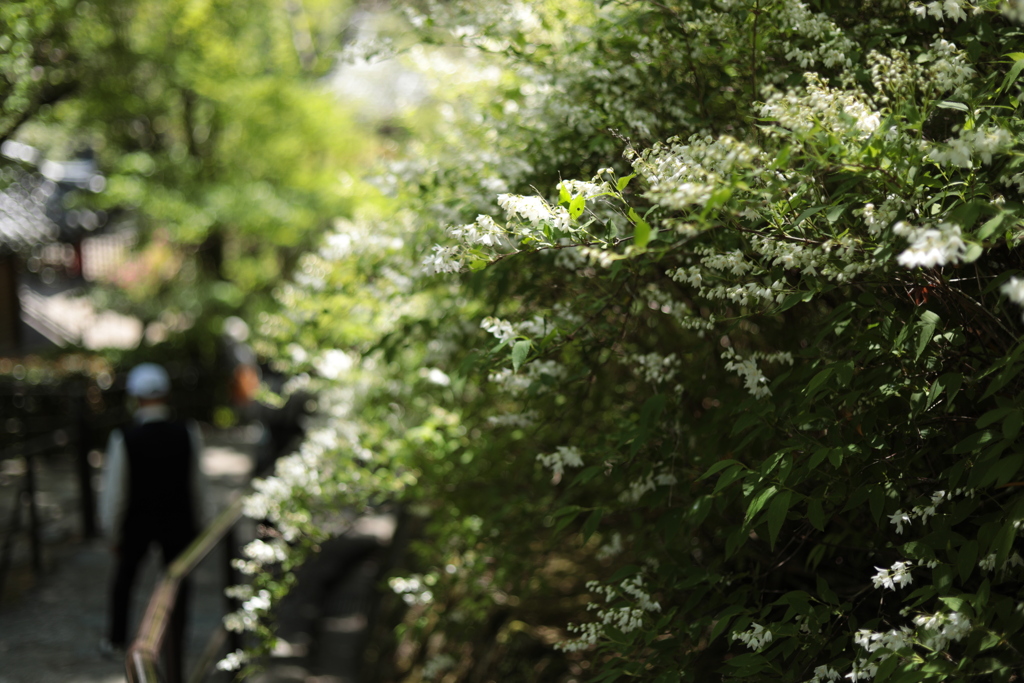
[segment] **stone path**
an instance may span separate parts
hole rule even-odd
[[[118,683],[125,680],[123,660],[108,661],[99,657],[98,644],[106,626],[106,606],[113,559],[102,539],[86,542],[65,540],[47,547],[45,557],[46,574],[20,593],[7,598],[0,608],[0,683]],[[244,429],[227,432],[208,432],[203,468],[211,480],[211,492],[216,510],[223,509],[249,479],[259,445]],[[219,549],[205,559],[194,575],[186,651],[187,672],[206,644],[208,636],[219,624],[224,611],[223,586],[223,550]],[[148,595],[158,576],[159,562],[155,554],[148,559],[135,591],[132,628],[138,625]],[[68,485],[65,492],[50,490],[55,505],[61,505],[62,497],[73,494],[73,486]],[[14,578],[12,589],[27,583],[23,568]],[[74,513],[74,502],[62,501],[70,514]],[[244,543],[248,531],[241,529],[238,538]]]
[[[19,570],[9,580],[5,599],[0,605],[0,683],[121,683],[125,680],[123,659],[104,660],[97,649],[105,626],[112,557],[102,539],[86,542],[74,540],[76,493],[71,467],[57,458],[47,464],[39,482],[54,510],[45,533],[50,540],[45,553],[46,574],[31,581],[25,554],[26,539],[20,539]],[[397,521],[393,513],[384,512],[358,520],[351,533],[323,544],[323,550],[300,570],[298,584],[278,611],[279,649],[252,683],[357,683],[381,573],[388,565]],[[203,468],[210,479],[215,509],[226,507],[249,480],[261,446],[242,429],[228,432],[207,432]],[[207,556],[193,575],[186,648],[186,677],[191,675],[196,662],[225,613],[223,545]],[[132,628],[137,627],[149,595],[159,576],[159,559],[155,550],[146,564],[134,593]],[[243,519],[236,528],[236,540],[240,545],[255,537],[255,523]],[[231,680],[224,673],[203,680]]]

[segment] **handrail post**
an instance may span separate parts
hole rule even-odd
[[[183,629],[184,623],[181,605],[187,594],[187,577],[205,556],[229,533],[242,514],[242,499],[239,498],[217,516],[183,552],[171,562],[164,577],[157,586],[152,595],[136,637],[128,650],[125,661],[126,672],[129,683],[159,683],[164,680],[176,683],[182,679]],[[156,665],[162,650],[171,649],[170,656],[165,659],[166,679],[159,678]]]
[[[43,569],[40,522],[36,501],[37,493],[35,474],[34,455],[29,451],[25,454],[26,468],[26,489],[24,495],[28,498],[30,523],[29,527],[32,570],[37,578],[41,576]]]
[[[232,563],[237,548],[236,541],[235,527],[233,525],[224,536],[224,554],[223,575],[225,588],[237,584],[236,573]],[[228,631],[228,642],[229,650],[233,652],[241,648],[241,634],[235,631]],[[228,614],[237,611],[239,607],[239,600],[231,594],[224,592],[226,612]]]
[[[84,386],[78,384],[79,390],[75,391],[73,398],[76,423],[76,466],[79,484],[83,536],[87,539],[97,538],[95,495],[92,487],[93,469],[89,461],[89,454],[92,446],[91,433],[88,417],[88,407],[87,392]]]

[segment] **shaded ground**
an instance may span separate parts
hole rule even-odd
[[[0,683],[112,683],[124,680],[124,662],[101,659],[97,646],[106,626],[107,597],[113,559],[102,539],[83,543],[72,535],[80,524],[76,519],[77,493],[69,465],[63,466],[61,458],[53,458],[47,467],[39,467],[40,489],[45,491],[51,508],[43,534],[48,540],[44,555],[44,576],[33,579],[26,563],[26,539],[17,538],[15,564],[0,611]],[[216,510],[222,509],[248,480],[259,445],[251,432],[235,430],[224,432],[208,432],[203,467],[211,480],[211,493]],[[186,658],[192,663],[206,645],[208,635],[218,626],[224,610],[223,587],[223,549],[218,549],[203,561],[194,577]],[[147,597],[157,577],[159,564],[157,555],[150,555],[134,593],[132,629],[137,627]],[[244,541],[253,531],[242,528],[238,538]],[[6,512],[11,501],[9,496],[0,511]]]
[[[17,537],[14,571],[9,575],[0,608],[0,683],[120,683],[125,680],[123,659],[105,660],[98,653],[98,643],[105,630],[108,592],[113,562],[104,540],[80,541],[77,486],[69,457],[58,456],[36,463],[45,512],[44,575],[36,578],[31,574],[26,535]],[[299,573],[299,583],[281,607],[278,617],[280,645],[265,672],[252,679],[257,683],[357,683],[367,634],[371,625],[380,571],[389,563],[389,549],[396,527],[395,515],[385,513],[359,520],[350,535],[324,543],[323,550]],[[223,509],[243,488],[260,453],[259,434],[242,429],[219,432],[207,431],[203,467],[210,480],[215,509]],[[207,556],[194,575],[186,649],[186,671],[189,675],[224,613],[224,546]],[[136,628],[159,573],[159,556],[155,551],[147,561],[134,593],[132,628]],[[253,521],[242,520],[236,538],[240,545],[256,536]],[[13,485],[0,487],[0,515],[6,514],[13,503]],[[219,680],[231,680],[224,673]]]

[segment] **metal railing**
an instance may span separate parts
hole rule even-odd
[[[128,683],[178,683],[183,680],[182,669],[184,644],[182,640],[183,626],[179,621],[181,616],[176,609],[182,582],[221,541],[225,541],[225,584],[233,583],[233,570],[230,565],[235,545],[233,529],[241,516],[244,494],[240,496],[211,522],[182,554],[173,561],[152,594],[136,637],[126,652],[125,664]],[[215,631],[188,681],[194,683],[202,680],[213,666],[226,640],[237,640],[237,634],[228,634],[221,625]],[[225,597],[228,612],[237,607],[231,598]],[[235,649],[238,643],[232,642],[230,646]]]

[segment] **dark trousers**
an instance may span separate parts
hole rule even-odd
[[[164,567],[182,552],[195,537],[193,529],[170,525],[160,525],[135,528],[131,525],[126,525],[122,538],[111,594],[110,611],[110,640],[116,646],[127,645],[128,617],[132,590],[139,567],[153,542],[160,545]],[[183,635],[189,589],[186,581],[181,581],[170,636],[180,642],[175,636]]]

